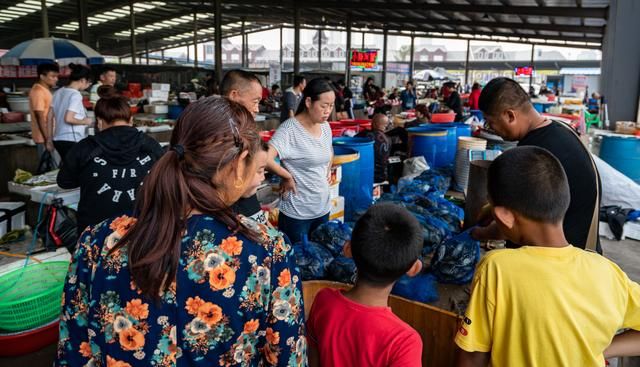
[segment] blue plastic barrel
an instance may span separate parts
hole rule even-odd
[[[457,124],[453,123],[447,124],[424,124],[419,127],[426,129],[430,131],[437,131],[446,130],[447,134],[447,144],[445,156],[445,161],[442,165],[446,166],[454,163],[457,145]]]
[[[449,157],[448,148],[448,143],[449,131],[443,128],[439,129],[438,128],[426,127],[421,126],[407,129],[409,136],[410,153],[412,157],[420,156],[424,156],[431,167],[443,167],[453,163]]]
[[[356,138],[342,137],[333,139],[334,151],[335,155],[345,154],[352,150],[359,153],[359,159],[354,166],[354,162],[342,165],[342,180],[339,187],[341,195],[345,197],[345,221],[354,221],[358,214],[362,213],[370,207],[373,201],[374,167],[374,156],[373,141],[367,138]]]
[[[600,151],[600,156],[603,160],[622,173],[640,185],[640,139],[633,137],[607,136],[603,136]]]
[[[185,108],[179,105],[169,105],[168,110],[168,118],[170,119],[177,120],[179,116],[180,116],[184,109]]]

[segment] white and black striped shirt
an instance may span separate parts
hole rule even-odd
[[[331,129],[328,123],[322,123],[322,133],[320,137],[313,137],[294,116],[282,123],[273,136],[269,143],[277,152],[284,168],[288,170],[295,179],[297,194],[288,193],[283,196],[280,206],[281,212],[289,217],[302,220],[313,219],[326,215],[330,210],[329,186],[327,177],[333,150]]]

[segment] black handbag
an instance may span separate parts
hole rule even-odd
[[[47,150],[45,150],[42,155],[41,154],[40,160],[36,174],[39,175],[44,173],[49,172],[58,168],[58,166],[52,154]]]
[[[65,247],[70,253],[74,253],[78,237],[77,228],[77,221],[75,215],[72,210],[63,205],[62,199],[54,199],[51,205],[47,206],[44,218],[37,228],[38,235],[42,238],[44,246],[48,251],[55,251],[60,247]]]

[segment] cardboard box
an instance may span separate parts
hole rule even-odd
[[[24,202],[0,202],[0,237],[12,230],[16,230],[21,229],[25,226],[25,218],[26,206]]]
[[[151,86],[152,87],[151,89],[155,91],[164,91],[169,92],[170,90],[170,84],[164,83],[152,83]]]
[[[345,198],[340,196],[337,197],[331,200],[331,208],[329,220],[337,220],[341,222],[344,222],[344,212]]]

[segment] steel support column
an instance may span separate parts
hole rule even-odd
[[[131,56],[132,64],[137,64],[136,55],[137,57],[136,47],[135,23],[134,5],[135,0],[129,0],[129,12],[130,34],[130,40]]]
[[[215,26],[214,35],[215,43],[214,47],[215,59],[215,76],[219,85],[222,79],[222,23],[221,4],[221,0],[214,0],[214,8]]]

